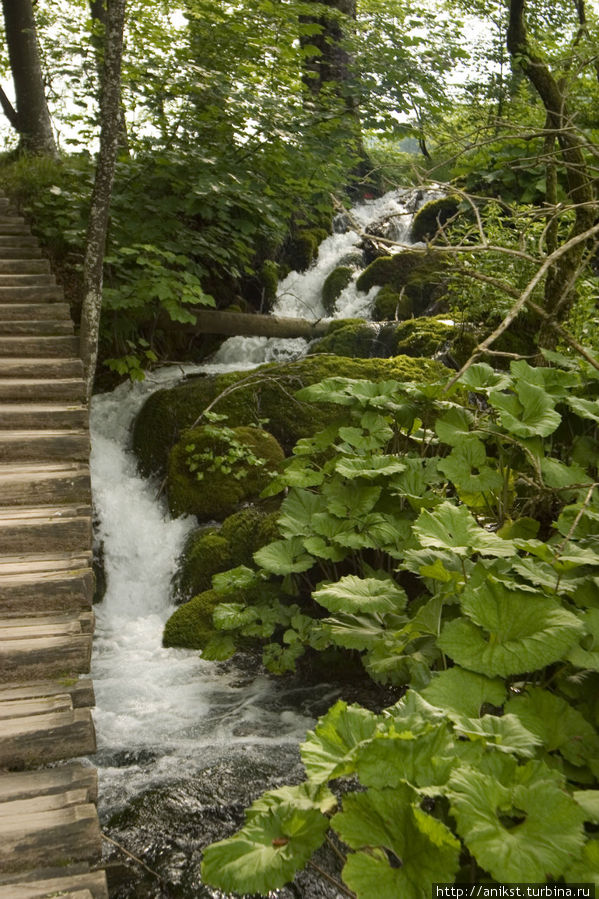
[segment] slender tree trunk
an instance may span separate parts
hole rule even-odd
[[[97,359],[99,330],[102,302],[103,266],[110,207],[120,132],[120,93],[124,21],[126,0],[108,0],[104,62],[100,103],[100,146],[92,195],[84,261],[83,284],[83,296],[80,341],[88,398],[92,391]]]
[[[12,110],[9,102],[5,96],[2,102],[3,109],[9,120],[19,133],[22,148],[34,154],[56,156],[57,151],[45,94],[38,46],[36,25],[31,0],[2,0],[7,44],[16,97],[16,110]]]
[[[104,70],[103,64],[104,58],[104,47],[108,26],[108,16],[106,0],[90,0],[89,6],[94,28],[91,41],[96,57],[96,62],[100,84],[100,92],[102,89],[102,82]],[[124,105],[121,98],[119,109],[119,150],[129,155],[129,144],[126,117]]]

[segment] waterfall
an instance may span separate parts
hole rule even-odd
[[[246,767],[262,759],[275,767],[269,777],[284,782],[298,766],[297,745],[314,721],[336,697],[330,686],[306,687],[294,682],[282,682],[239,668],[235,661],[217,665],[203,661],[197,652],[162,647],[162,627],[173,609],[170,583],[186,537],[196,522],[190,518],[171,519],[160,495],[160,484],[140,478],[130,446],[130,431],[138,410],[152,390],[172,385],[187,373],[210,373],[251,368],[260,363],[297,357],[306,352],[306,340],[232,337],[224,343],[211,364],[164,368],[140,383],[120,385],[113,393],[94,396],[91,411],[92,454],[91,461],[97,539],[102,545],[107,584],[104,599],[96,608],[97,624],[92,674],[97,698],[95,718],[99,749],[94,761],[100,773],[100,812],[105,822],[149,789],[180,782],[220,764],[218,781],[231,777],[238,784],[237,796],[229,801],[239,803],[239,785],[252,786]],[[305,274],[292,273],[281,283],[274,313],[287,316],[298,315],[315,319],[324,315],[319,291],[326,276],[350,254],[356,254],[360,238],[354,229],[331,234],[322,244],[316,264]],[[352,211],[352,221],[365,230],[371,222],[392,216],[397,217],[396,239],[403,240],[408,231],[406,193],[394,192],[379,200],[368,201]],[[340,295],[334,317],[364,314],[373,295],[359,295],[353,282]],[[200,896],[195,890],[177,895]]]

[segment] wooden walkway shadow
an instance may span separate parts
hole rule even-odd
[[[68,306],[27,224],[11,210],[8,199],[0,198],[0,899],[32,899],[60,895],[81,899],[108,899],[105,872],[91,868],[101,857],[101,834],[96,810],[97,776],[94,768],[67,760],[95,752],[95,734],[90,708],[94,704],[93,683],[82,675],[89,671],[93,631],[91,551],[92,544],[88,422],[81,362]]]

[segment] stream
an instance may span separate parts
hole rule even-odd
[[[94,396],[91,412],[92,453],[91,459],[97,543],[102,544],[107,593],[96,607],[97,621],[92,673],[98,703],[94,714],[99,750],[93,761],[100,773],[99,811],[104,832],[144,862],[145,869],[112,845],[106,859],[112,899],[134,897],[220,897],[224,895],[201,884],[199,870],[202,847],[233,832],[243,822],[243,810],[262,790],[303,778],[297,745],[339,694],[339,688],[329,684],[304,686],[297,678],[276,679],[265,675],[254,660],[236,657],[228,663],[205,663],[197,652],[162,648],[162,626],[172,611],[171,582],[187,534],[197,524],[193,518],[170,519],[157,482],[140,478],[130,446],[131,427],[137,413],[152,390],[172,385],[186,375],[248,369],[267,361],[282,361],[304,355],[308,343],[302,339],[246,338],[232,337],[223,344],[209,364],[166,367],[150,374],[144,382],[120,385],[113,393]],[[280,285],[274,314],[316,319],[324,316],[320,295],[324,279],[337,266],[357,258],[360,236],[339,219],[336,232],[321,244],[318,260],[307,273],[292,272]],[[376,221],[392,222],[391,238],[406,241],[416,192],[395,191],[382,198],[362,203],[351,211],[351,223],[363,230]],[[308,869],[291,886],[274,892],[272,896],[332,899],[343,894]],[[378,287],[366,295],[357,291],[352,281],[338,299],[334,318],[366,317]],[[324,857],[318,862],[334,870],[335,860]]]

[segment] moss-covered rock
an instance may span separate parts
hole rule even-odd
[[[425,356],[432,357],[439,353],[444,352],[454,360],[460,364],[469,357],[476,344],[476,338],[472,330],[466,330],[461,326],[441,317],[425,317],[410,319],[395,326],[393,341],[395,352],[417,357]]]
[[[277,524],[278,512],[268,512],[254,506],[248,506],[226,518],[220,530],[220,535],[228,541],[232,560],[231,567],[250,564],[254,553],[268,543],[280,538]]]
[[[428,202],[421,207],[414,217],[411,230],[411,239],[416,242],[433,240],[439,229],[458,213],[461,200],[457,195],[448,195]]]
[[[319,244],[328,236],[328,232],[323,228],[313,227],[315,228],[304,228],[297,230],[291,239],[285,253],[285,259],[289,264],[293,270],[300,272],[306,270],[317,257]]]
[[[192,426],[207,406],[216,400],[214,410],[228,417],[228,426],[256,424],[268,418],[267,428],[289,453],[298,439],[314,433],[328,422],[336,413],[335,407],[315,406],[299,402],[293,398],[293,393],[303,387],[333,376],[382,380],[396,378],[400,380],[429,380],[440,376],[443,367],[426,359],[415,359],[399,356],[392,359],[353,359],[328,355],[313,355],[297,361],[283,364],[273,363],[262,366],[249,375],[247,371],[191,378],[172,388],[157,391],[147,399],[134,424],[133,443],[142,473],[165,472],[169,452],[183,430]],[[243,385],[234,390],[229,390],[242,380]]]
[[[201,520],[221,520],[235,510],[242,502],[256,498],[268,482],[271,472],[276,469],[285,456],[275,437],[262,429],[251,426],[242,426],[232,429],[216,429],[212,426],[201,426],[182,433],[180,441],[172,448],[169,456],[167,490],[169,507],[173,515],[194,514]],[[236,459],[231,460],[231,448]]]
[[[356,281],[356,285],[359,290],[366,292],[375,286],[387,287],[390,291],[403,294],[406,305],[410,303],[413,314],[419,314],[444,294],[446,289],[445,276],[446,263],[439,256],[415,251],[407,251],[391,256],[382,256],[374,260],[362,273]]]
[[[348,266],[337,266],[328,276],[325,280],[322,289],[322,300],[324,309],[327,314],[332,314],[336,300],[352,280],[354,270]]]
[[[279,280],[279,265],[273,260],[267,258],[262,264],[260,268],[260,281],[262,286],[264,306],[262,311],[268,311],[276,298]]]
[[[411,317],[413,313],[413,303],[411,298],[404,292],[400,292],[390,285],[386,285],[380,290],[375,299],[373,309],[373,318],[377,321],[383,321],[404,320]]]
[[[213,610],[223,598],[212,590],[208,590],[197,595],[188,602],[176,609],[166,622],[163,634],[163,646],[168,647],[176,647],[200,650],[205,647],[215,632],[212,620]]]
[[[359,320],[353,321],[342,321],[332,323],[327,335],[314,343],[311,349],[311,353],[332,353],[338,356],[354,357],[359,358],[386,357],[392,354],[391,347],[380,342],[380,327],[374,323]]]
[[[203,528],[192,532],[187,539],[181,557],[175,585],[176,597],[179,602],[185,602],[195,595],[211,589],[213,575],[232,567],[236,564],[233,560],[233,556],[228,539],[214,529],[207,529]]]

